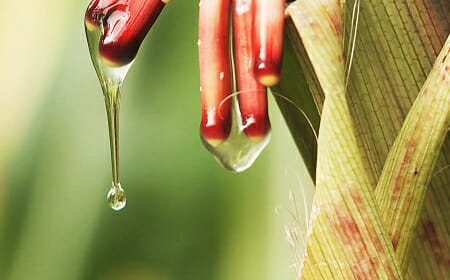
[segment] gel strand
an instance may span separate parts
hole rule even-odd
[[[101,18],[98,26],[94,26],[87,21],[85,25],[87,39],[91,58],[99,80],[103,93],[106,109],[109,133],[112,174],[112,186],[107,195],[107,199],[112,209],[117,210],[123,209],[126,204],[126,197],[125,192],[120,183],[119,178],[119,122],[120,100],[123,81],[134,60],[124,65],[112,65],[104,62],[99,53],[99,42],[104,33],[103,21],[108,20],[107,18]]]

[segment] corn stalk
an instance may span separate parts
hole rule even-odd
[[[278,102],[297,143],[311,174],[316,182],[316,191],[303,264],[300,277],[307,279],[443,279],[449,274],[450,251],[449,228],[449,194],[446,187],[450,184],[450,176],[443,168],[449,164],[450,141],[446,137],[450,123],[450,107],[449,4],[446,0],[422,1],[401,0],[345,1],[320,0],[316,1],[296,1],[288,7],[287,34],[292,45],[286,47],[285,65],[280,91],[311,117],[312,126],[316,128],[320,117],[320,127],[317,148],[311,133],[298,133],[306,128],[304,117],[294,113],[279,97]],[[308,83],[308,90],[295,89],[290,76],[298,75],[297,84]],[[307,155],[308,151],[317,151],[317,164],[314,157]],[[302,104],[301,100],[310,101]]]

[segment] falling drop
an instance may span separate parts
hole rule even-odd
[[[107,200],[109,204],[112,209],[117,211],[123,209],[126,205],[126,196],[125,192],[121,186],[120,183],[116,184],[113,183],[107,195]]]
[[[133,60],[127,64],[123,65],[113,65],[104,61],[100,55],[99,50],[100,39],[103,35],[104,29],[102,20],[108,19],[100,19],[98,26],[86,21],[86,34],[91,58],[102,88],[106,108],[109,134],[111,161],[113,184],[107,195],[107,199],[112,209],[119,210],[125,207],[126,203],[126,197],[125,192],[119,181],[119,120],[120,100],[123,81],[129,69],[133,62]]]
[[[270,129],[263,135],[255,137],[256,136],[248,136],[245,131],[248,126],[252,124],[252,119],[248,119],[243,122],[238,103],[235,96],[233,97],[232,116],[232,124],[230,133],[226,140],[222,142],[209,141],[202,137],[203,144],[214,156],[219,163],[225,168],[234,172],[240,172],[244,171],[250,167],[258,157],[262,151],[270,141]]]

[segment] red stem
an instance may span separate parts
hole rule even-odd
[[[234,53],[236,72],[236,80],[237,84],[239,105],[245,133],[250,137],[258,138],[266,136],[270,129],[270,125],[267,108],[267,91],[266,87],[259,83],[256,78],[253,70],[254,66],[254,57],[252,37],[254,27],[253,20],[254,15],[253,12],[254,8],[252,0],[232,0],[233,8],[232,12],[233,16],[234,48]]]
[[[280,78],[282,52],[283,44],[283,36],[284,16],[285,0],[254,0],[255,28],[254,39],[255,37],[254,45],[256,52],[256,61],[254,70],[256,77],[263,85],[270,86],[277,84]]]
[[[231,126],[231,99],[228,98],[232,91],[231,72],[231,67],[229,51],[229,18],[230,0],[201,0],[199,7],[199,39],[198,44],[199,50],[200,84],[200,88],[202,104],[202,118],[200,128],[201,135],[203,139],[213,146],[217,146],[227,138],[229,134]]]

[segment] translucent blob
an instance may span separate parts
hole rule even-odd
[[[122,188],[120,183],[116,184],[113,183],[107,195],[107,200],[109,204],[112,209],[117,211],[123,209],[126,205],[126,195],[124,189]]]
[[[99,43],[103,30],[102,23],[98,27],[86,25],[86,32],[89,49],[92,61],[98,77],[103,93],[107,115],[110,145],[111,162],[113,185],[108,194],[108,201],[114,210],[119,210],[125,207],[126,202],[124,191],[120,185],[119,180],[119,117],[121,92],[123,81],[133,61],[125,65],[113,66],[104,62],[99,54]]]
[[[233,98],[232,115],[232,126],[230,134],[226,140],[216,145],[211,141],[201,138],[204,145],[214,156],[219,163],[225,168],[234,172],[240,172],[244,171],[250,167],[270,141],[270,132],[260,137],[248,137],[244,130],[244,127],[236,98]]]

